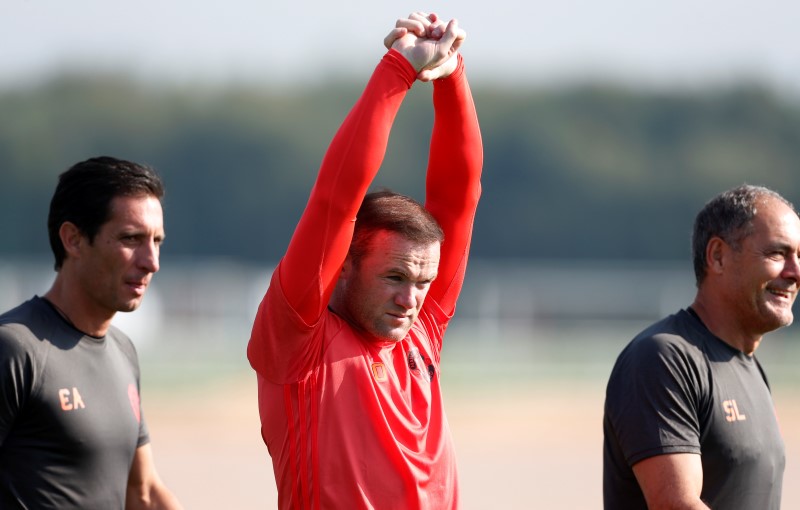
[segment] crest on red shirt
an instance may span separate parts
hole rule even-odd
[[[371,366],[372,372],[374,377],[377,382],[384,382],[388,380],[388,376],[384,364],[381,362],[373,362]]]

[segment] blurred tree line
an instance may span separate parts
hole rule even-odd
[[[590,84],[548,88],[498,88],[472,83],[482,128],[485,154],[482,202],[476,220],[473,254],[485,258],[688,260],[691,224],[696,211],[715,193],[744,182],[772,187],[797,204],[800,198],[800,104],[752,83],[712,90],[646,91]],[[254,85],[206,86],[152,85],[120,75],[75,76],[62,74],[43,83],[0,90],[0,257],[47,255],[46,211],[58,174],[73,163],[95,155],[111,155],[153,165],[166,180],[165,219],[168,239],[162,257],[222,257],[255,262],[275,262],[281,255],[303,208],[328,142],[364,85],[340,82],[287,90]],[[394,126],[389,149],[376,184],[423,199],[423,183],[432,118],[430,85],[417,84],[410,92]]]

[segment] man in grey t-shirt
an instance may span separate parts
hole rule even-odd
[[[779,510],[785,454],[767,379],[754,354],[765,333],[792,323],[792,307],[800,282],[800,219],[791,204],[775,192],[762,187],[743,185],[716,196],[696,217],[692,243],[697,292],[693,305],[643,331],[620,354],[607,385],[604,422],[604,505],[606,509],[678,508],[728,510]]]
[[[163,186],[157,174],[148,167],[106,156],[81,162],[62,173],[50,205],[48,228],[57,274],[51,289],[42,297],[36,297],[0,316],[0,509],[181,509],[179,502],[164,485],[156,472],[139,396],[139,367],[134,345],[111,322],[116,312],[137,309],[154,273],[159,270],[159,248],[164,236],[162,206]]]

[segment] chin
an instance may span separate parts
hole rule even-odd
[[[398,342],[405,338],[405,334],[378,333],[373,333],[373,337],[374,336],[381,341],[390,342]]]
[[[775,316],[769,321],[765,325],[765,333],[777,330],[781,328],[789,326],[793,323],[793,315],[791,314],[785,315],[781,315]]]
[[[394,329],[390,330],[378,331],[373,331],[372,334],[379,339],[383,341],[392,342],[398,342],[404,339],[408,333],[408,329],[402,329],[400,330]]]
[[[134,311],[138,309],[141,304],[141,300],[134,300],[132,301],[124,302],[117,307],[117,311],[125,313]]]
[[[791,325],[793,321],[793,313],[791,305],[787,307],[783,307],[779,309],[773,310],[775,322],[780,323],[780,327]]]

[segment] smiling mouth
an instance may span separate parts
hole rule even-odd
[[[767,292],[778,297],[780,297],[786,299],[791,299],[794,293],[790,291],[786,290],[778,289],[767,288]]]

